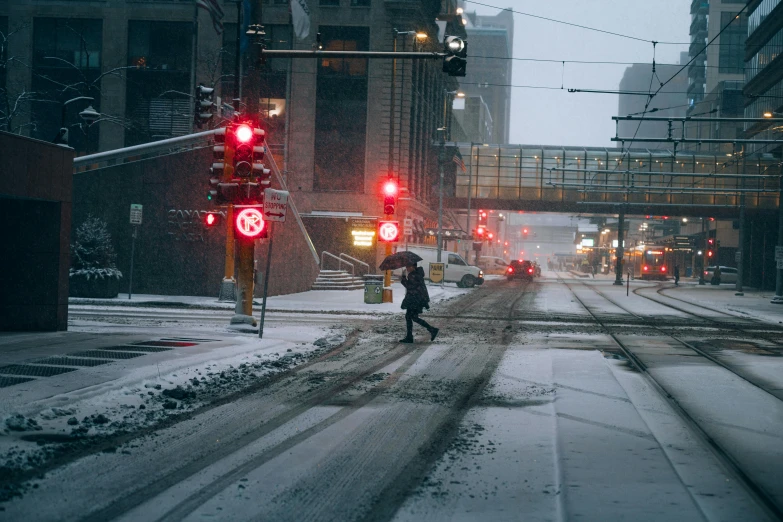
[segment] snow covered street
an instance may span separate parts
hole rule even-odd
[[[442,330],[434,343],[417,325],[414,344],[403,344],[402,290],[395,286],[395,304],[364,305],[361,291],[322,291],[270,298],[264,337],[227,328],[232,306],[201,298],[138,296],[129,301],[72,301],[70,331],[56,334],[5,334],[0,337],[0,415],[4,428],[0,436],[0,520],[470,520],[777,520],[783,512],[781,433],[783,429],[782,309],[749,292],[742,298],[723,288],[632,281],[629,290],[606,277],[577,279],[566,273],[547,272],[531,283],[493,278],[475,289],[430,286],[433,308],[422,316]]]

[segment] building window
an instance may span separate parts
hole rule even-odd
[[[721,12],[721,28],[726,27],[726,29],[720,37],[719,45],[719,72],[723,73],[742,74],[744,69],[744,46],[747,35],[747,17],[743,15],[737,18],[737,13],[727,12]]]
[[[285,129],[286,91],[288,69],[291,59],[279,58],[267,59],[261,70],[260,79],[261,83],[260,114],[262,123],[267,132],[267,141],[272,145],[285,143]],[[292,49],[292,37],[293,27],[289,25],[272,25],[265,25],[267,45],[269,49],[280,50]]]
[[[371,5],[371,0],[351,0],[350,6],[354,7],[370,7]]]
[[[129,21],[128,38],[128,65],[134,67],[127,72],[127,115],[131,120],[130,128],[126,134],[126,145],[132,145],[149,141],[187,134],[191,131],[191,111],[192,107],[190,77],[192,23],[186,22]]]
[[[319,0],[319,5],[322,6],[339,6],[340,4],[340,0]]]
[[[318,63],[315,126],[315,160],[314,189],[322,191],[342,191],[363,192],[364,184],[368,88],[367,68],[368,60],[364,58],[337,59],[325,58]],[[324,50],[347,51],[369,51],[369,29],[365,27],[320,26]]]
[[[102,21],[89,19],[35,18],[33,22],[33,71],[31,85],[36,100],[31,104],[31,137],[52,142],[62,125],[69,129],[69,144],[79,153],[97,151],[98,135],[98,125],[83,126],[78,114],[90,104],[99,112],[101,94],[99,81],[101,61]],[[63,112],[64,102],[81,96],[92,97],[94,101],[84,100],[68,104]]]

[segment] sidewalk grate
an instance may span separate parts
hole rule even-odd
[[[43,364],[69,366],[78,366],[91,367],[106,364],[113,361],[108,360],[76,358],[58,356],[43,359],[28,361],[33,364]]]
[[[204,342],[212,342],[221,341],[218,339],[201,339],[197,338],[177,337],[172,338],[162,338],[161,341],[182,341],[199,343]]]
[[[142,356],[146,353],[139,353],[102,350],[91,350],[69,354],[70,356],[109,359],[128,359]]]
[[[121,346],[102,347],[101,350],[122,351],[151,352],[149,353],[156,352],[169,351],[173,348],[169,348],[154,346],[125,345],[119,345]]]
[[[133,343],[130,344],[133,346],[154,346],[177,347],[183,347],[194,346],[198,343],[191,342],[175,341],[162,341],[148,341]]]
[[[0,388],[14,385],[26,382],[36,380],[32,378],[20,377],[12,377],[0,376]]]
[[[18,365],[0,366],[0,374],[19,375],[42,377],[48,377],[77,370],[77,368],[73,368],[53,366]]]

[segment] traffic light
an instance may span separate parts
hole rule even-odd
[[[481,222],[481,221],[486,219],[487,218],[487,214],[486,211],[480,210],[478,212],[478,221]]]
[[[194,124],[199,128],[202,128],[213,116],[214,103],[212,99],[214,92],[214,88],[205,87],[203,84],[199,84],[195,90]]]
[[[485,230],[483,227],[479,227],[475,230],[474,239],[478,241],[483,241],[484,239],[485,234]]]
[[[467,54],[467,42],[456,36],[446,36],[444,43],[444,49],[445,55],[443,59],[443,65],[442,70],[450,76],[455,76],[462,77],[466,76]]]
[[[209,183],[210,187],[207,195],[207,199],[216,205],[224,205],[232,203],[238,191],[238,183],[233,182],[234,174],[233,164],[234,148],[234,144],[232,139],[227,139],[227,128],[220,128],[215,130],[214,138],[216,143],[213,147],[213,161],[210,171]]]
[[[494,233],[490,232],[487,232],[486,237],[488,243],[490,243],[493,241],[494,237]]]
[[[528,228],[523,228],[522,232],[523,238],[524,239],[528,239],[528,235],[529,231]]]
[[[230,126],[226,132],[225,144],[227,153],[232,153],[224,158],[224,165],[230,165],[230,174],[225,184],[221,184],[227,203],[240,204],[261,204],[263,200],[263,190],[271,186],[271,171],[265,167],[263,161],[265,157],[264,131],[256,126],[251,122],[242,122]]]
[[[223,215],[217,212],[208,212],[203,216],[204,221],[204,225],[209,228],[219,225],[222,221]]]
[[[398,192],[398,186],[396,181],[390,178],[383,184],[384,204],[384,215],[393,215],[395,212],[396,200]]]
[[[400,236],[399,221],[378,221],[378,241],[389,243],[398,241]]]
[[[710,249],[708,249],[707,252],[707,258],[709,259],[713,258],[714,255],[714,251]]]

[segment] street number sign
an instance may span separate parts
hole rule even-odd
[[[142,224],[142,218],[143,206],[140,204],[130,204],[130,224],[134,225],[138,225]]]
[[[285,222],[287,210],[287,202],[289,195],[289,191],[277,190],[268,188],[264,190],[264,204],[263,213],[265,221]]]
[[[236,230],[245,237],[250,239],[254,239],[260,236],[264,230],[265,224],[261,211],[257,208],[243,208],[238,214],[236,220]]]

